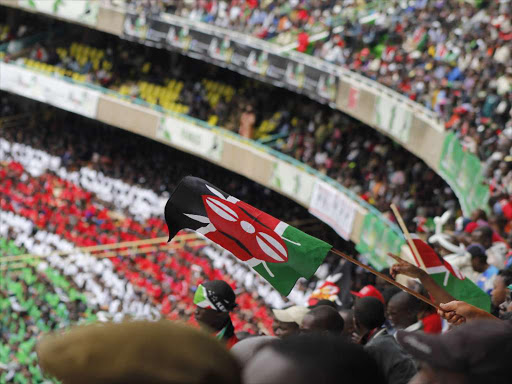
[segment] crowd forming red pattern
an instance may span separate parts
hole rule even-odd
[[[4,180],[0,187],[0,209],[13,212],[29,219],[40,229],[54,229],[55,233],[81,247],[160,237],[167,234],[164,220],[153,217],[141,224],[129,217],[118,219],[111,217],[110,211],[99,202],[92,193],[86,191],[72,183],[47,172],[39,177],[28,177],[20,163],[11,162],[0,168],[0,179]],[[111,259],[119,273],[123,274],[134,285],[143,289],[154,303],[161,305],[161,313],[169,319],[189,318],[194,308],[191,290],[204,280],[224,280],[229,282],[233,289],[237,290],[237,284],[234,280],[222,272],[213,268],[210,261],[198,252],[193,250],[177,249],[173,256],[163,251],[133,258],[115,257]],[[240,310],[232,315],[235,330],[256,333],[264,329],[268,332],[272,332],[272,319],[269,309],[241,287],[237,299]],[[252,314],[250,319],[259,319],[257,324],[248,319],[248,313]],[[16,180],[21,180],[22,175],[26,175],[23,182]]]

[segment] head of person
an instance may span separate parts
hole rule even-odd
[[[302,324],[304,316],[309,312],[308,308],[300,306],[294,306],[281,310],[275,309],[272,310],[275,318],[274,327],[274,334],[278,337],[286,337],[300,332],[300,327]]]
[[[474,222],[476,222],[480,220],[487,221],[487,215],[485,211],[481,209],[476,209],[471,213],[470,220]]]
[[[225,281],[219,280],[215,280],[205,282],[199,285],[194,296],[194,304],[196,305],[195,318],[200,324],[208,327],[214,330],[221,330],[229,321],[229,314],[236,306],[235,299],[236,299],[234,291]]]
[[[382,293],[385,303],[385,308],[387,308],[387,306],[392,297],[398,293],[401,292],[401,289],[395,286],[390,286],[386,288]]]
[[[336,310],[338,309],[338,305],[333,301],[327,299],[324,299],[320,300],[313,305],[311,305],[310,304],[309,309],[313,309],[320,306],[329,306]]]
[[[384,382],[375,361],[361,346],[347,342],[345,338],[322,334],[303,334],[290,337],[271,344],[263,348],[252,358],[243,371],[243,379],[245,384],[279,384],[283,383],[292,384],[330,383],[342,382],[347,383],[379,383]]]
[[[211,383],[228,384],[241,384],[241,369],[234,357],[214,338],[204,331],[182,323],[163,320],[158,322],[135,321],[120,323],[106,323],[77,326],[65,331],[46,335],[39,341],[36,349],[39,364],[44,373],[54,377],[64,384],[87,384],[92,383],[115,384],[124,383],[179,384],[188,383],[207,384]]]
[[[485,249],[489,249],[492,245],[493,233],[492,227],[486,225],[484,226],[480,226],[473,230],[471,234],[471,238],[472,242],[478,244],[482,245]]]
[[[374,329],[379,328],[384,324],[385,320],[384,304],[378,299],[374,297],[365,297],[356,300],[354,307],[354,324],[355,330],[361,334],[364,334]]]
[[[272,336],[254,336],[240,341],[231,348],[230,353],[235,357],[243,368],[254,356],[257,352],[265,346],[275,342],[279,340],[279,338]]]
[[[414,384],[425,383],[454,384],[505,383],[510,381],[510,369],[507,363],[512,352],[512,326],[506,322],[493,320],[482,320],[470,322],[458,327],[447,333],[436,335],[414,332],[397,331],[397,340],[407,352],[420,362],[421,371],[409,382]]]
[[[326,332],[338,335],[342,334],[344,327],[344,321],[338,311],[330,306],[320,306],[311,310],[304,316],[301,327],[301,332]]]
[[[505,299],[499,306],[499,317],[503,319],[507,313],[511,313],[512,311],[512,284],[507,286],[506,291]]]
[[[512,284],[512,270],[501,270],[498,274],[494,280],[494,284],[493,289],[491,293],[491,297],[492,303],[495,307],[499,307],[506,300],[508,291],[508,286]]]
[[[406,292],[400,291],[391,298],[387,307],[387,316],[392,325],[396,329],[404,329],[418,321],[418,315],[421,309],[421,302],[413,296]]]
[[[343,335],[350,337],[354,331],[354,311],[351,309],[342,309],[338,311],[344,321]]]
[[[480,273],[484,272],[488,267],[486,250],[482,245],[478,244],[472,244],[467,248],[467,252],[471,255],[471,264],[474,271]]]

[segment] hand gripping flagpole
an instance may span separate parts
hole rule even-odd
[[[377,271],[369,266],[364,264],[352,257],[340,251],[335,249],[331,249],[331,252],[336,254],[356,265],[383,279],[389,283],[410,294],[429,305],[441,311],[441,308],[430,299],[407,287],[399,283],[388,276],[384,274]]]

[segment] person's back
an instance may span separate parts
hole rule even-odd
[[[374,358],[387,380],[388,384],[395,384],[408,383],[410,379],[416,374],[417,368],[413,360],[398,344],[394,336],[390,335],[383,329],[376,334],[363,348]]]
[[[416,365],[411,357],[403,351],[393,336],[389,335],[385,329],[381,328],[385,320],[384,311],[384,307],[381,301],[373,297],[358,298],[355,303],[354,312],[355,328],[361,338],[360,342],[368,353],[373,357],[385,377],[388,384],[407,384],[417,371]]]

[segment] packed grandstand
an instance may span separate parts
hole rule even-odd
[[[334,1],[0,0],[0,383],[156,382],[161,383],[328,383],[507,382],[509,375],[504,359],[511,350],[512,221],[512,94],[510,1]],[[198,210],[192,187],[179,196],[188,180],[199,180],[207,189]],[[176,230],[178,211],[189,218]],[[243,231],[216,220],[238,222]],[[202,327],[222,343],[199,331]]]

